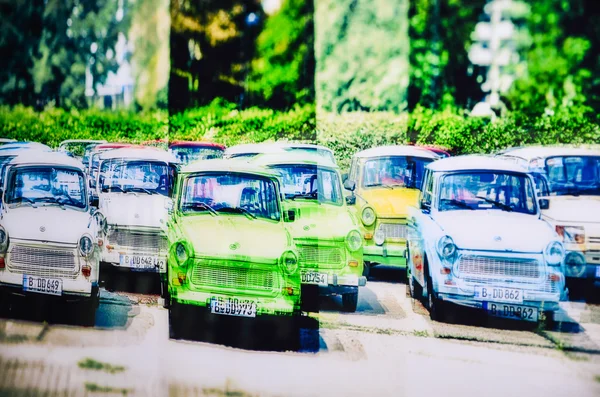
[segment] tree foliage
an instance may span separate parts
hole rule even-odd
[[[337,112],[359,110],[375,111],[380,110],[400,111],[406,107],[406,90],[408,85],[409,67],[408,61],[409,51],[407,9],[409,0],[396,1],[384,0],[318,0],[316,4],[316,35],[315,50],[317,61],[316,87],[318,105],[325,110]]]
[[[312,103],[314,99],[314,79],[315,75],[313,5],[313,0],[284,0],[279,10],[274,15],[267,17],[264,28],[258,37],[256,55],[252,63],[252,71],[250,75],[248,88],[252,95],[251,102],[255,104],[260,104],[279,109],[289,107],[297,103]]]

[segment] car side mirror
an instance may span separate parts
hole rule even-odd
[[[539,205],[541,210],[545,210],[549,209],[550,203],[548,199],[539,199]]]
[[[99,205],[99,198],[97,197],[91,197],[90,200],[90,205],[93,207],[98,207]]]
[[[350,179],[346,179],[344,182],[344,188],[348,190],[353,191],[355,190],[356,183],[353,181],[348,180]]]
[[[355,205],[356,203],[356,196],[352,195],[348,196],[345,197],[346,203],[348,205]]]
[[[169,198],[166,202],[165,204],[165,208],[166,208],[169,215],[170,215],[173,213],[174,209],[174,204],[173,200]]]
[[[423,213],[430,213],[431,207],[429,204],[422,202],[421,201],[419,207]]]
[[[287,222],[294,222],[296,218],[296,211],[293,209],[291,209],[284,212],[284,220]]]

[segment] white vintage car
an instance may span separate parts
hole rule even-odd
[[[503,156],[525,165],[536,178],[540,195],[549,200],[549,208],[542,211],[543,218],[552,224],[562,238],[566,248],[565,273],[571,293],[583,293],[589,299],[600,297],[598,287],[600,283],[600,148],[546,147],[537,147],[510,149],[503,152]]]
[[[68,301],[77,301],[83,307],[79,318],[89,325],[93,324],[99,300],[98,280],[99,276],[99,252],[97,244],[97,224],[88,203],[87,185],[82,163],[63,154],[57,153],[47,153],[33,150],[13,158],[6,169],[0,216],[0,286],[3,293],[20,295],[35,294],[53,295]],[[6,299],[0,299],[0,304],[6,304]]]
[[[167,229],[168,211],[172,203],[170,198],[176,173],[176,166],[179,162],[176,157],[166,151],[150,147],[137,147],[110,150],[100,154],[96,185],[99,202],[98,210],[104,218],[102,221],[104,238],[101,244],[102,252],[101,261],[115,268],[123,268],[136,271],[165,273],[166,269],[167,251]]]
[[[541,218],[540,208],[547,206],[547,201],[537,199],[533,179],[524,167],[498,158],[472,155],[442,159],[427,165],[418,209],[413,206],[409,212],[408,249],[408,276],[410,293],[416,299],[424,298],[433,319],[445,320],[453,308],[450,303],[482,309],[495,316],[532,321],[542,319],[541,313],[551,320],[560,300],[567,298],[563,270],[565,253],[561,239],[552,226]]]

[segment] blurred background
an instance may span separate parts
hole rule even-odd
[[[591,143],[600,141],[597,115],[600,108],[600,4],[592,0],[266,0],[3,0],[0,36],[3,64],[0,70],[0,119],[2,135],[54,144],[66,138],[96,138],[135,142],[161,138],[217,141],[227,145],[282,139],[317,141],[333,148],[343,167],[354,151],[386,143],[426,143],[444,147],[455,153],[484,152],[531,143]]]

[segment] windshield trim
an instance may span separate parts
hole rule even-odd
[[[268,175],[257,174],[252,172],[236,171],[223,170],[223,171],[212,170],[210,171],[200,171],[182,174],[181,173],[177,182],[177,191],[173,194],[176,199],[175,208],[177,213],[181,216],[190,216],[205,215],[214,216],[210,211],[198,212],[184,211],[182,210],[183,198],[183,192],[188,180],[194,178],[205,176],[209,177],[227,174],[267,180],[273,184],[275,192],[276,211],[278,215],[278,219],[272,219],[258,216],[253,220],[262,220],[277,223],[283,222],[283,212],[280,198],[281,196],[278,180]],[[226,216],[240,216],[247,218],[245,214],[230,213],[224,212],[223,213],[219,212],[219,215]]]
[[[361,189],[376,189],[380,188],[387,189],[391,188],[394,189],[399,189],[422,190],[420,185],[424,181],[424,177],[427,165],[434,161],[434,159],[412,155],[402,155],[385,155],[368,157],[361,161],[360,168],[360,185]],[[406,159],[407,163],[411,161],[416,165],[419,160],[423,163],[423,173],[421,176],[420,184],[415,183],[413,186],[395,184],[391,185],[384,184],[372,185],[368,185],[365,183],[366,173],[366,164],[372,161],[381,161],[392,158],[402,158]]]
[[[55,168],[73,171],[81,175],[83,183],[83,199],[84,207],[75,206],[66,202],[62,203],[64,207],[68,207],[68,209],[87,213],[90,207],[89,198],[89,193],[87,183],[87,178],[85,172],[80,169],[80,168],[68,165],[52,164],[18,164],[10,166],[6,171],[6,179],[2,181],[2,189],[6,183],[7,184],[11,174],[23,169],[30,168]],[[7,194],[2,194],[2,203],[9,208],[16,208],[21,206],[21,203],[11,202],[10,203],[6,201]],[[54,205],[58,206],[58,204],[40,202],[35,204],[37,204],[44,207]],[[52,197],[57,197],[53,195]]]
[[[481,170],[459,170],[447,172],[443,172],[438,176],[436,184],[435,203],[435,211],[442,212],[471,210],[478,211],[485,211],[494,210],[539,217],[541,213],[538,202],[539,198],[537,194],[535,182],[530,173],[525,173],[506,170],[501,170],[483,169]],[[480,209],[476,208],[467,209],[463,208],[448,209],[440,210],[441,194],[441,189],[444,178],[451,176],[463,174],[481,174],[483,173],[490,173],[501,174],[524,178],[530,184],[530,188],[534,196],[533,204],[534,208],[534,212],[513,211],[515,210],[507,211],[497,207],[485,208]]]

